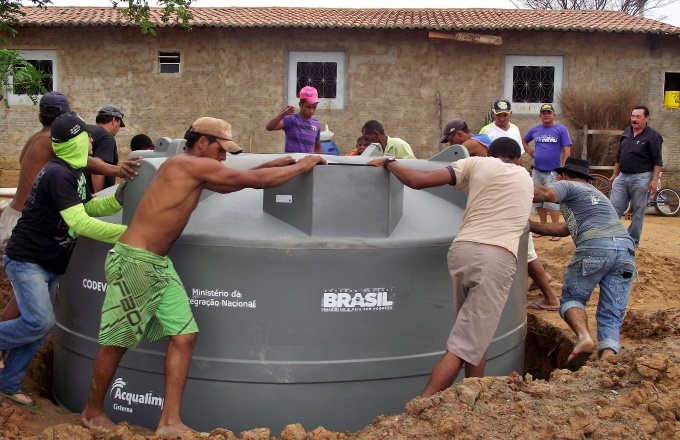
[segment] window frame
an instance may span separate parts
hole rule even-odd
[[[345,77],[346,57],[345,52],[335,51],[288,51],[288,74],[287,97],[288,105],[296,107],[299,105],[299,97],[297,97],[297,62],[332,62],[337,63],[336,94],[336,98],[319,98],[319,103],[316,109],[344,109],[345,103],[345,94],[346,86]]]
[[[513,71],[515,66],[555,67],[555,75],[553,83],[553,98],[555,101],[558,95],[562,92],[564,84],[564,57],[560,55],[505,55],[505,62],[504,85],[504,97],[511,101],[512,110],[514,114],[538,114],[542,103],[534,103],[516,102],[512,100],[513,82]],[[556,102],[552,102],[556,113],[561,113],[561,106]]]
[[[52,61],[52,90],[47,91],[60,91],[59,76],[59,72],[58,55],[57,50],[41,49],[15,49],[22,52],[22,56],[26,61],[31,61],[35,60],[40,61]],[[7,92],[7,98],[9,106],[20,105],[33,105],[33,102],[28,95],[22,94],[16,94],[9,90]],[[38,102],[43,95],[37,95]]]
[[[177,50],[159,50],[157,58],[158,64],[158,68],[157,73],[160,75],[177,75],[181,74],[182,70],[182,62],[181,51]],[[169,57],[169,54],[176,54],[179,59],[178,63],[162,63],[161,60],[162,54],[166,54],[165,57]],[[178,72],[162,72],[161,69],[163,65],[177,65]]]

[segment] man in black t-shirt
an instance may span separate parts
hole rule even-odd
[[[119,159],[117,146],[115,138],[121,128],[125,127],[123,120],[124,115],[119,108],[113,105],[106,105],[99,110],[96,119],[96,124],[86,127],[92,138],[92,156],[112,165],[117,165]],[[115,184],[115,177],[107,176],[86,174],[86,178],[88,187],[92,193],[96,193]]]
[[[52,301],[56,290],[59,276],[65,272],[78,236],[83,235],[96,240],[112,243],[126,230],[126,226],[107,223],[90,217],[112,215],[122,208],[122,183],[117,192],[108,197],[93,198],[86,185],[82,170],[87,164],[90,142],[85,123],[73,112],[58,117],[53,123],[50,132],[55,158],[51,159],[37,174],[32,188],[24,204],[22,214],[14,229],[3,257],[5,271],[13,287],[19,308],[20,317],[0,322],[0,350],[8,353],[5,359],[5,366],[0,372],[0,395],[19,403],[29,405],[33,403],[30,397],[21,391],[20,386],[31,359],[55,323]]]

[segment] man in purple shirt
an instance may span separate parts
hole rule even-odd
[[[523,137],[523,145],[526,151],[534,160],[532,176],[535,185],[547,186],[557,180],[553,170],[562,166],[570,155],[571,140],[568,131],[565,126],[555,123],[555,113],[553,105],[547,103],[540,106],[540,116],[542,123],[531,128]],[[552,203],[535,203],[534,206],[537,210],[541,223],[547,223],[547,215],[549,211],[552,223],[558,223],[560,214],[559,205]],[[561,240],[559,236],[552,236],[551,241]],[[534,233],[532,237],[540,237],[540,234]],[[534,148],[528,146],[533,140]]]
[[[286,136],[285,145],[285,152],[293,153],[297,152],[308,153],[323,153],[320,140],[321,125],[319,121],[313,117],[319,101],[317,90],[313,87],[309,86],[304,86],[299,93],[300,100],[299,104],[300,110],[297,114],[293,106],[289,106],[282,112],[267,123],[266,128],[268,131],[283,130]]]

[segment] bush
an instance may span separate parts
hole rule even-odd
[[[632,108],[640,103],[641,96],[640,89],[632,83],[626,84],[618,84],[612,88],[578,87],[571,87],[564,90],[560,96],[561,105],[564,113],[573,124],[580,128],[587,124],[588,129],[611,130],[623,131],[630,124],[630,116]],[[615,156],[619,145],[619,135],[590,135],[588,142],[588,158],[592,165],[613,165]],[[572,155],[580,157],[582,144],[580,140],[576,140],[572,146]]]

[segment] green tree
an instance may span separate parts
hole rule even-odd
[[[9,109],[9,103],[7,97],[10,91],[14,93],[26,94],[32,101],[34,105],[37,104],[38,96],[47,92],[43,84],[43,80],[51,78],[49,74],[45,74],[41,72],[33,65],[24,59],[22,51],[0,49],[0,97],[4,104],[5,108]]]
[[[128,0],[124,3],[117,0],[111,0],[112,6],[117,7],[121,3],[121,11],[136,23],[141,26],[143,33],[148,33],[155,34],[154,28],[158,25],[150,17],[150,6],[148,0]],[[190,11],[190,6],[193,0],[157,0],[155,3],[164,10],[160,18],[162,23],[167,23],[173,21],[180,24],[186,28],[190,28],[189,23],[193,16]],[[12,27],[17,24],[20,17],[26,15],[21,9],[23,5],[20,1],[4,0],[0,0],[0,36],[7,34],[11,36],[16,35],[16,30]],[[25,4],[30,4],[43,8],[52,4],[51,0],[29,0],[23,2]],[[3,41],[7,42],[6,37],[2,36]]]
[[[23,58],[23,52],[5,49],[0,49],[0,97],[4,104],[5,108],[9,108],[8,96],[9,92],[27,94],[34,104],[37,104],[38,96],[46,92],[43,81],[50,78],[50,74],[44,74],[28,61]],[[22,8],[23,4],[19,1],[5,0],[0,0],[0,44],[7,45],[10,38],[16,35],[15,27],[19,22],[20,18],[26,15]],[[194,17],[189,10],[192,0],[159,0],[155,3],[164,9],[160,18],[162,23],[167,23],[172,20],[190,30],[189,22]],[[125,7],[121,7],[121,11],[141,27],[142,32],[154,34],[157,23],[150,18],[150,6],[147,0],[128,0]],[[51,4],[51,0],[28,0],[35,6],[44,8]],[[113,7],[118,7],[119,1],[111,0]]]

